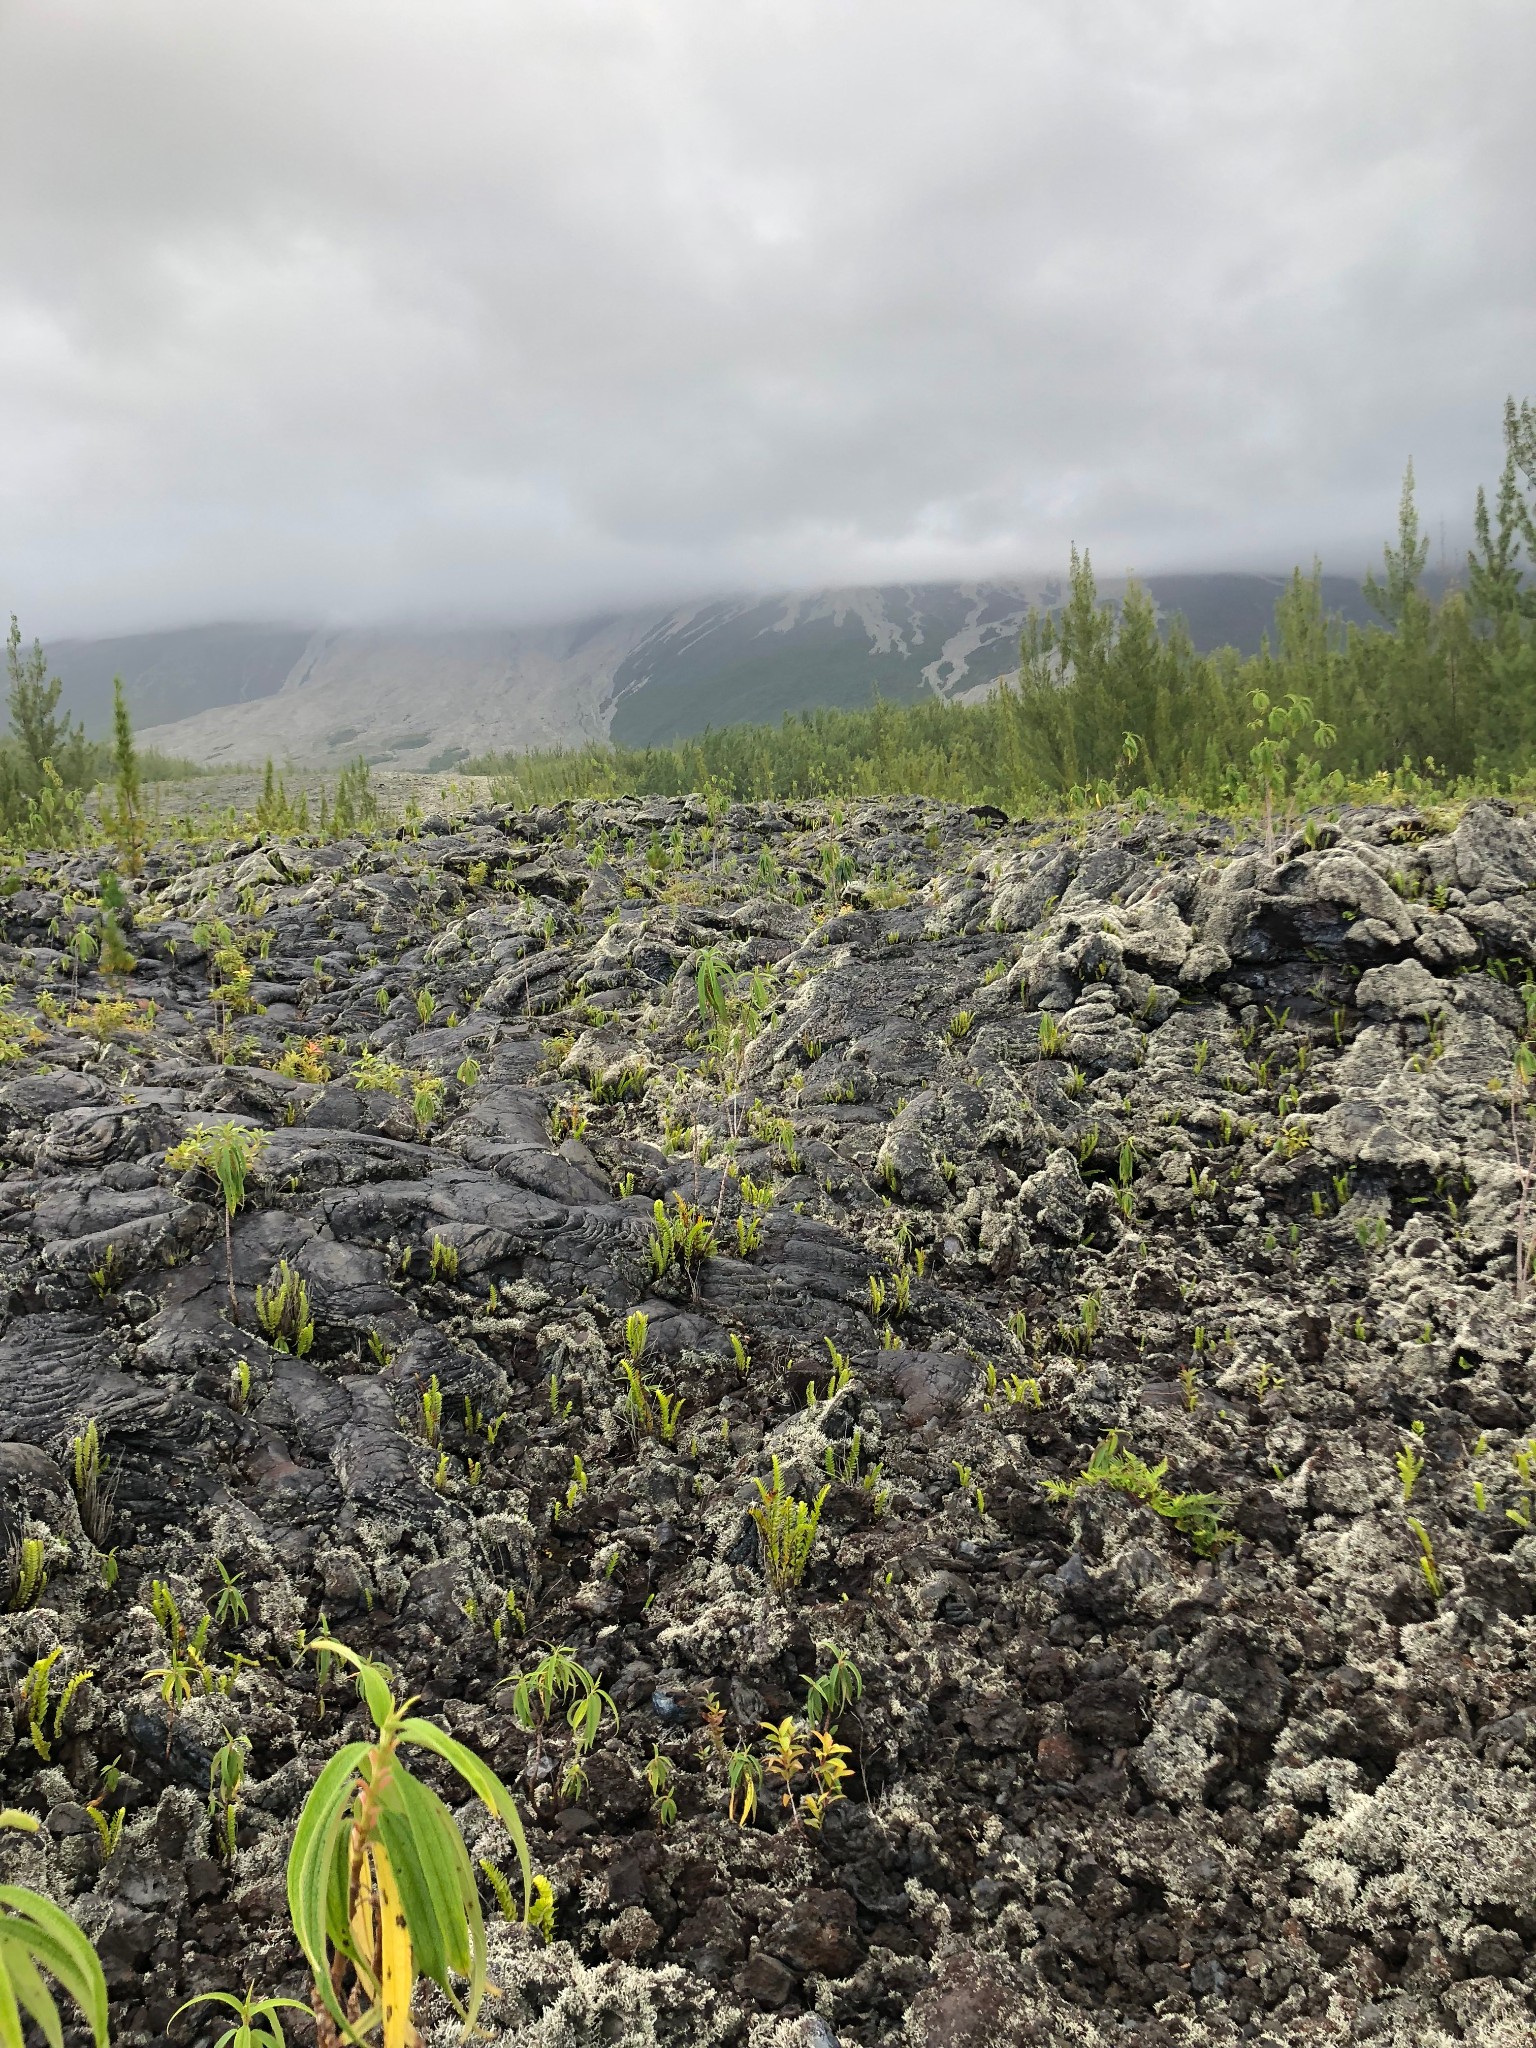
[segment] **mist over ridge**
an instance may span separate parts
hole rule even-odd
[[[1062,598],[1059,577],[1007,581],[902,585],[703,599],[690,604],[604,612],[542,625],[354,627],[229,623],[49,643],[47,654],[64,683],[64,705],[96,733],[109,718],[113,675],[121,674],[137,725],[149,743],[212,765],[273,757],[327,763],[362,754],[390,766],[443,767],[482,750],[577,743],[608,735],[630,745],[658,744],[714,726],[770,721],[807,708],[860,708],[876,696],[906,704],[931,694],[959,702],[985,692],[1017,667],[1019,633],[1031,604],[1048,610]],[[1164,620],[1182,616],[1197,647],[1257,651],[1285,577],[1224,572],[1144,578]],[[1367,616],[1360,584],[1349,577],[1323,579],[1329,609],[1356,622]],[[1125,580],[1109,578],[1102,586],[1113,597]]]

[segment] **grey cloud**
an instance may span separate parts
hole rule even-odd
[[[1013,0],[448,0],[204,5],[201,0],[0,0],[0,599],[45,633],[221,616],[522,616],[720,588],[1054,568],[1075,538],[1107,569],[1361,563],[1387,529],[1404,456],[1415,455],[1425,511],[1463,537],[1473,486],[1496,468],[1502,396],[1532,387],[1535,162],[1527,102],[1536,20],[1525,0],[1292,0],[1288,6]]]

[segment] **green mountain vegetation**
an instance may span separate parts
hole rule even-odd
[[[63,679],[61,706],[95,740],[111,733],[114,678],[121,678],[132,719],[168,752],[224,768],[272,754],[286,765],[338,769],[362,747],[373,765],[439,771],[489,749],[570,746],[605,737],[624,747],[659,747],[735,722],[774,723],[799,710],[863,708],[873,697],[901,705],[937,696],[970,702],[1018,667],[1020,635],[1031,605],[1055,612],[1064,600],[1061,577],[1025,575],[997,580],[840,587],[731,596],[539,624],[410,630],[226,624],[44,643],[49,672]],[[1144,580],[1163,629],[1179,613],[1197,650],[1259,651],[1285,577],[1229,571],[1153,575]],[[1365,624],[1373,617],[1360,579],[1330,574],[1321,583],[1325,608],[1343,621]],[[1123,584],[1117,578],[1100,589],[1116,601]]]
[[[1026,608],[1004,593],[958,600],[948,585],[772,602],[667,613],[619,664],[610,742],[457,760],[458,771],[498,776],[510,800],[536,804],[583,796],[710,794],[715,801],[911,793],[1014,810],[1153,797],[1231,808],[1485,790],[1536,794],[1536,406],[1509,401],[1504,415],[1505,461],[1496,491],[1476,497],[1473,548],[1457,585],[1429,576],[1410,469],[1400,499],[1397,537],[1363,587],[1364,616],[1341,580],[1298,570],[1276,589],[1271,628],[1254,651],[1202,644],[1177,616],[1167,624],[1168,579],[1109,597],[1098,588],[1089,555],[1074,552],[1067,587]],[[61,684],[41,646],[25,649],[14,618],[7,647],[9,734],[0,741],[0,832],[25,844],[68,843],[77,835],[88,791],[113,775],[114,742],[91,740],[61,705]],[[964,625],[968,701],[948,701],[944,675],[925,675],[915,651],[940,647]],[[196,772],[191,763],[146,750],[136,759],[144,783]],[[1233,580],[1234,619],[1251,604],[1250,578]],[[132,692],[113,692],[123,718]]]
[[[902,705],[973,695],[1018,670],[1020,625],[1029,609],[1017,585],[916,584],[819,595],[808,603],[776,595],[747,608],[726,601],[663,619],[617,667],[608,736],[618,748],[653,749],[737,723],[775,723],[800,711],[863,709],[875,694],[884,703]],[[1231,573],[1152,576],[1134,587],[1141,602],[1151,599],[1161,628],[1177,613],[1197,650],[1229,647],[1257,654],[1285,578]],[[1326,607],[1343,622],[1365,623],[1373,616],[1360,582],[1330,575],[1318,581]],[[1044,608],[1054,611],[1063,592],[1054,578],[1040,593]]]
[[[1031,610],[1023,631],[1018,672],[983,703],[952,705],[938,699],[800,712],[777,724],[727,725],[663,745],[607,745],[480,757],[463,768],[501,776],[519,801],[710,790],[738,800],[907,792],[1013,808],[1072,797],[1104,802],[1143,793],[1216,805],[1249,803],[1278,793],[1313,803],[1400,788],[1521,790],[1536,772],[1536,584],[1527,579],[1536,546],[1536,407],[1509,401],[1504,418],[1506,461],[1492,505],[1479,490],[1465,585],[1430,594],[1425,577],[1428,543],[1419,526],[1410,467],[1401,494],[1396,544],[1384,548],[1382,573],[1366,578],[1370,623],[1345,621],[1327,607],[1322,571],[1295,572],[1276,602],[1273,629],[1256,655],[1199,650],[1178,621],[1162,635],[1153,597],[1135,584],[1117,605],[1100,599],[1089,556],[1074,552],[1067,598],[1058,612]]]
[[[616,669],[610,735],[616,745],[641,748],[673,743],[719,725],[772,721],[808,708],[859,709],[869,702],[872,690],[888,703],[913,704],[933,695],[924,668],[936,664],[940,689],[954,681],[941,650],[968,626],[972,630],[963,683],[969,688],[988,684],[1015,666],[1018,608],[1002,590],[980,598],[966,585],[881,586],[870,592],[848,593],[848,604],[800,606],[780,595],[745,608],[727,601],[707,606],[681,624],[672,616],[661,622]],[[872,640],[870,621],[859,601],[874,599],[888,636]]]
[[[105,735],[112,727],[115,680],[121,679],[134,721],[141,728],[171,723],[209,709],[275,696],[300,661],[314,631],[308,626],[226,623],[87,639],[49,640],[45,649],[50,672],[63,678],[63,707],[80,719],[89,735]]]

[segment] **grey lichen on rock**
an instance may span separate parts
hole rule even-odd
[[[66,931],[99,880],[84,854],[27,855],[0,906],[11,1031],[0,1042],[0,1798],[45,1822],[0,1847],[1,1876],[51,1888],[99,1941],[124,2048],[149,2048],[182,2000],[223,1981],[301,1994],[281,1882],[295,1815],[322,1762],[356,1726],[350,1683],[299,1650],[324,1628],[377,1659],[516,1788],[552,1903],[551,1938],[506,1924],[487,1876],[497,1996],[478,2025],[507,2048],[874,2048],[1343,2042],[1523,2048],[1536,2017],[1530,1626],[1536,1607],[1536,1338],[1523,1059],[1536,997],[1536,833],[1510,805],[1313,818],[1269,848],[1230,822],[1126,811],[1042,826],[916,799],[749,807],[657,798],[434,816],[414,836],[159,849],[128,889],[132,975],[75,974]],[[577,1774],[558,1721],[535,1737],[501,1684],[559,1647],[613,1702]],[[261,1135],[224,1264],[224,1192],[166,1157],[193,1128],[229,1121]],[[232,1865],[208,1823],[212,1759],[231,1738],[248,1743]],[[210,1689],[164,1693],[170,1603],[206,1651]],[[462,1808],[471,1857],[510,1871],[501,1824]],[[848,1777],[821,1806],[809,1760],[820,1738],[846,1745]],[[252,975],[246,997],[215,996],[216,924]],[[816,1700],[841,1658],[860,1680],[829,1716]],[[435,2048],[454,2023],[426,1997],[416,2014]],[[108,1857],[93,1816],[122,1810],[122,1845]]]

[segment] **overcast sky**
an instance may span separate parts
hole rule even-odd
[[[1496,474],[1505,393],[1536,393],[1536,9],[1531,0],[574,0],[570,0],[0,0],[0,606],[45,636],[222,618],[525,618],[730,587],[963,576],[1057,568],[1075,539],[1103,570],[1363,564],[1390,528],[1404,458],[1415,458],[1426,517],[1463,541],[1475,483]]]

